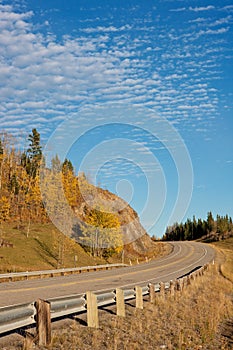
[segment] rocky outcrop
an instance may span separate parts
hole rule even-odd
[[[153,249],[154,243],[141,224],[138,216],[135,210],[127,203],[121,198],[112,193],[107,190],[101,189],[89,184],[88,187],[88,191],[82,191],[83,196],[79,206],[74,209],[76,214],[79,219],[84,220],[85,214],[91,208],[101,207],[117,216],[120,222],[120,227],[123,237],[124,244],[125,248],[125,252],[128,252],[138,256],[144,256],[149,251]],[[76,234],[82,230],[79,231],[78,224],[76,226]]]

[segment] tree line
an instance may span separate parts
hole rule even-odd
[[[211,211],[207,213],[207,220],[197,219],[193,215],[193,219],[187,219],[185,223],[176,223],[172,226],[168,226],[165,233],[162,238],[163,241],[192,240],[201,239],[205,241],[215,241],[224,239],[233,236],[233,227],[232,218],[227,215],[223,216],[217,215],[215,219]]]
[[[60,182],[65,195],[65,199],[72,210],[82,207],[81,217],[83,224],[80,228],[81,232],[80,239],[84,246],[92,255],[99,256],[110,254],[122,246],[122,236],[120,233],[120,220],[119,216],[112,213],[106,208],[97,204],[91,208],[85,205],[85,201],[83,197],[83,193],[93,193],[96,188],[88,182],[84,173],[76,175],[72,162],[66,158],[62,163],[57,155],[52,159],[50,167],[44,167],[46,179],[43,184],[47,187],[42,201],[40,182],[41,167],[45,162],[42,150],[40,133],[34,128],[28,136],[26,149],[22,151],[15,148],[16,140],[9,134],[0,134],[0,225],[4,222],[16,222],[18,227],[23,226],[27,228],[27,235],[29,235],[31,223],[42,223],[51,222],[46,209],[52,209],[58,215],[64,208],[62,200],[57,200],[55,193],[57,193],[57,186]],[[51,202],[51,198],[55,198],[56,203],[53,203],[53,208],[47,208]],[[103,243],[104,240],[109,243]]]

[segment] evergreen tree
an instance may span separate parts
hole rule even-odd
[[[1,138],[0,139],[0,159],[1,161],[1,157],[3,156],[4,151]]]
[[[72,172],[74,175],[74,168],[72,162],[66,158],[63,163],[62,166],[62,170],[63,174],[66,174],[68,172]]]
[[[27,154],[28,158],[26,158],[26,162],[25,164],[27,168],[26,168],[29,173],[31,177],[35,178],[42,159],[42,147],[40,144],[40,135],[38,131],[34,128],[28,138],[29,143],[29,147],[27,150]]]
[[[214,229],[214,219],[212,215],[212,212],[211,211],[207,213],[207,227],[208,233],[212,232]]]

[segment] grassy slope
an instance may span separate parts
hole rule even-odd
[[[94,258],[88,254],[72,239],[63,235],[51,224],[32,224],[30,230],[28,237],[27,236],[27,227],[17,228],[17,224],[5,224],[0,227],[0,237],[6,241],[13,244],[13,248],[9,247],[0,247],[0,273],[8,272],[25,271],[52,269],[60,267],[74,267],[75,263],[75,256],[77,256],[76,266],[84,266],[108,263],[117,263],[122,261],[122,257],[121,252],[118,256],[117,254],[108,259],[108,261],[98,258]],[[171,246],[161,242],[157,242],[152,245],[153,249],[147,252],[146,253],[147,258],[157,258],[169,254],[171,250]],[[145,257],[126,253],[124,257],[124,262],[129,264],[130,260],[134,264],[141,261],[145,261]],[[58,264],[59,249],[61,250],[61,245],[64,245],[64,260],[62,266]]]
[[[221,265],[221,271],[224,276],[233,282],[233,237],[229,238],[229,239],[213,243],[213,246],[218,250],[221,255],[223,263]]]
[[[32,224],[27,239],[26,228],[22,227],[18,230],[15,224],[6,224],[1,227],[1,238],[4,238],[8,242],[13,243],[13,248],[9,247],[0,247],[0,272],[29,271],[34,270],[53,269],[59,267],[74,267],[75,255],[77,256],[77,266],[81,266],[94,265],[100,263],[104,263],[104,261],[99,259],[95,259],[87,254],[80,246],[71,239],[59,233],[57,229],[51,224]],[[63,266],[59,266],[58,262],[59,250],[59,244],[61,251],[61,246],[64,245],[64,261]]]

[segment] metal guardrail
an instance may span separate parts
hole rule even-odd
[[[85,294],[80,294],[78,295],[72,295],[67,297],[63,297],[50,299],[48,301],[50,302],[51,308],[51,317],[52,319],[71,314],[75,313],[79,313],[85,311],[86,311],[86,303]]]
[[[11,281],[18,278],[23,278],[27,279],[30,277],[34,277],[38,276],[40,277],[44,276],[48,276],[52,277],[56,275],[60,275],[64,276],[65,274],[80,273],[86,271],[86,272],[99,270],[116,268],[120,267],[124,267],[128,266],[127,264],[119,263],[117,264],[108,264],[92,266],[88,266],[73,268],[67,268],[48,270],[36,271],[32,271],[20,272],[10,273],[0,274],[0,283],[2,279],[3,280],[7,280]]]
[[[35,324],[36,312],[35,302],[32,303],[16,305],[4,307],[0,307],[0,334],[15,330],[19,328]],[[47,300],[50,304],[51,319],[73,314],[77,314],[82,312],[86,312],[87,308],[86,294],[78,294],[64,297],[52,298]],[[97,298],[97,305],[98,307],[110,305],[116,303],[116,290],[107,290],[96,294]],[[188,276],[180,278],[176,280],[179,284],[187,285],[187,278],[191,278],[200,275],[207,267],[207,265],[191,272]],[[136,295],[135,288],[129,288],[129,289],[122,287],[124,294],[124,300],[135,299]],[[149,283],[146,285],[141,285],[142,291],[142,295],[144,296],[149,294]],[[154,291],[158,293],[161,289],[161,283],[154,284]],[[165,290],[169,289],[172,281],[164,283],[163,282]]]
[[[30,325],[33,325],[35,322],[36,309],[33,303],[22,304],[4,307],[0,307],[0,333],[3,333]]]

